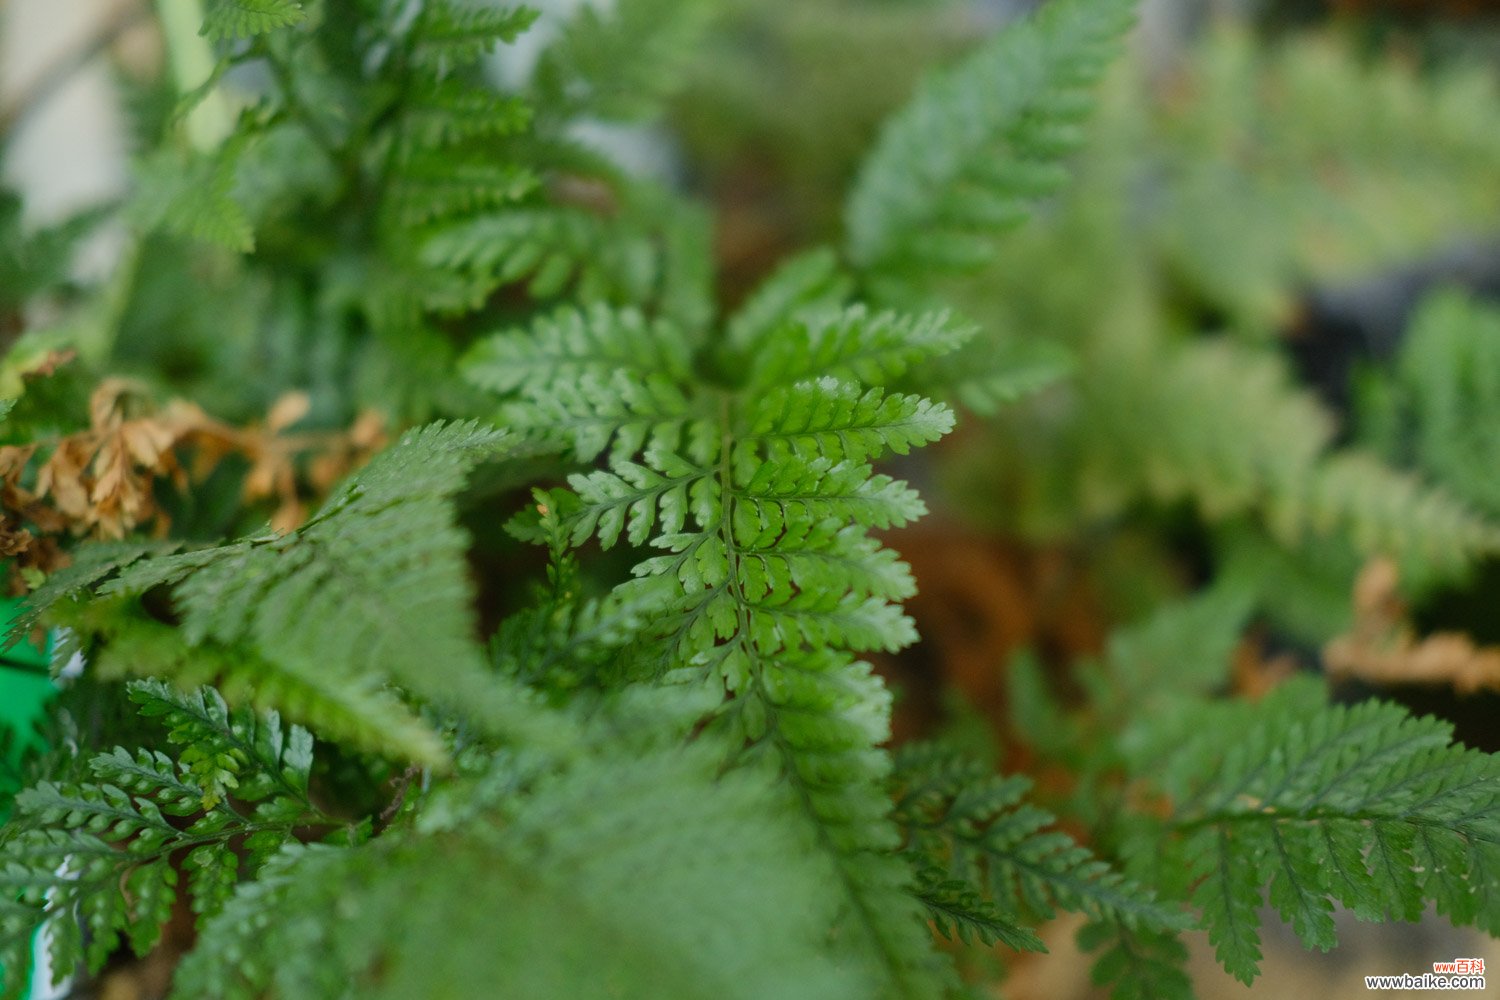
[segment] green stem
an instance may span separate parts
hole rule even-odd
[[[169,63],[179,94],[186,94],[205,83],[214,72],[215,60],[209,43],[199,34],[204,18],[201,0],[155,0]],[[231,111],[223,94],[215,90],[205,96],[186,118],[185,131],[189,144],[200,152],[215,149],[232,130],[233,124]]]

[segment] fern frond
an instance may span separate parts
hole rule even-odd
[[[212,40],[247,38],[297,24],[306,19],[307,13],[298,0],[211,0],[200,33]]]
[[[1046,952],[1045,946],[1035,933],[1012,922],[991,903],[985,900],[964,881],[944,878],[938,870],[925,870],[920,873],[915,892],[940,933],[950,940],[959,940],[966,944],[975,939],[987,945],[999,942],[1007,947],[1022,951]]]
[[[132,208],[136,221],[147,230],[159,229],[194,240],[200,240],[240,252],[248,252],[254,248],[254,235],[250,222],[240,204],[232,195],[236,182],[235,171],[246,140],[237,133],[213,153],[194,154],[186,160],[174,150],[163,149],[144,160],[138,168],[139,187]]]
[[[774,390],[757,399],[748,414],[749,429],[740,446],[753,452],[759,446],[771,462],[790,463],[823,459],[836,463],[846,461],[858,463],[881,457],[887,451],[905,455],[913,447],[932,443],[952,430],[954,418],[951,409],[914,395],[884,394],[878,389],[862,390],[857,384],[827,377]]]
[[[853,281],[842,269],[836,254],[829,248],[820,248],[791,257],[762,282],[726,323],[726,339],[732,346],[744,350],[774,343],[775,328],[803,316],[833,313],[845,305],[853,289]]]
[[[653,321],[632,310],[616,312],[596,306],[590,310],[564,309],[535,321],[530,337],[491,337],[480,342],[464,359],[465,375],[478,386],[500,394],[524,389],[528,386],[568,382],[586,376],[606,379],[618,371],[639,380],[655,374],[680,382],[690,376],[692,343],[676,324],[661,320]]]
[[[1266,897],[1307,946],[1328,949],[1336,942],[1332,911],[1337,902],[1365,919],[1416,919],[1429,899],[1456,923],[1473,923],[1493,934],[1500,928],[1500,897],[1493,891],[1500,839],[1500,764],[1490,755],[1452,745],[1452,727],[1434,719],[1413,717],[1397,706],[1375,702],[1351,706],[1326,706],[1314,681],[1290,683],[1253,711],[1238,705],[1215,706],[1207,718],[1201,707],[1164,739],[1177,739],[1175,749],[1135,756],[1135,775],[1169,797],[1171,817],[1138,836],[1137,853],[1155,855],[1154,863],[1190,896],[1226,970],[1249,984],[1259,967],[1259,910]]]
[[[1141,706],[1157,695],[1207,695],[1229,683],[1232,655],[1253,610],[1252,592],[1240,586],[1223,585],[1162,607],[1145,620],[1112,634],[1106,656],[1110,678],[1111,701],[1121,703],[1119,707],[1100,705],[1099,709],[1125,717],[1141,711]]]
[[[1059,188],[1066,176],[1059,162],[1082,143],[1080,125],[1093,106],[1090,91],[1120,48],[1120,39],[1133,17],[1130,0],[1062,0],[1047,5],[1036,18],[1011,26],[959,65],[928,80],[904,110],[891,119],[862,169],[849,198],[846,213],[850,256],[879,287],[982,264],[992,255],[995,235],[1024,219],[1028,202]]]
[[[779,298],[793,311],[804,297],[777,291],[759,300],[755,318],[740,325],[745,347],[757,364],[741,388],[715,388],[687,375],[690,360],[669,338],[666,365],[628,372],[633,385],[655,378],[674,386],[692,417],[648,439],[635,430],[609,456],[608,467],[569,480],[578,498],[560,525],[574,545],[597,535],[606,546],[622,537],[665,553],[645,558],[620,594],[642,616],[642,641],[654,647],[658,674],[689,684],[712,683],[736,695],[719,709],[714,729],[727,731],[743,766],[759,763],[788,777],[830,877],[843,887],[845,940],[883,970],[882,995],[925,997],[949,979],[920,932],[920,904],[907,891],[908,869],[890,850],[896,844],[883,785],[888,762],[875,747],[887,737],[888,695],[854,650],[900,648],[916,638],[909,622],[889,601],[909,591],[909,576],[868,537],[867,529],[905,524],[925,511],[914,491],[852,459],[932,441],[951,426],[951,411],[916,397],[890,394],[852,380],[860,374],[882,379],[949,348],[960,336],[939,316],[918,320],[853,310],[804,322],[767,304]],[[541,358],[554,377],[511,392],[513,406],[530,406],[534,393],[570,394],[579,383],[598,384],[576,368],[628,354],[636,365],[661,356],[664,344],[631,346],[657,328],[601,310],[588,316],[592,335],[545,339],[536,332],[505,333],[479,351],[491,357]],[[635,415],[621,413],[613,431],[628,428]],[[777,460],[787,453],[808,454],[805,463]],[[831,368],[843,380],[809,378]],[[592,388],[595,399],[619,390]],[[606,439],[589,439],[594,453]]]
[[[576,281],[581,297],[587,301],[611,301],[622,291],[629,300],[644,295],[651,269],[649,247],[633,245],[627,233],[616,233],[610,222],[584,210],[565,208],[524,208],[467,222],[438,231],[424,246],[423,257],[430,264],[456,272],[464,278],[463,292],[451,301],[452,308],[478,304],[494,290],[532,276],[526,289],[533,298],[549,299]],[[434,305],[445,306],[451,303],[440,300]]]
[[[1075,373],[1077,366],[1076,358],[1060,346],[1048,341],[1023,340],[1016,338],[997,343],[987,340],[971,340],[958,350],[925,367],[915,381],[924,392],[953,402],[983,416],[992,416],[1008,405],[1058,383]]]
[[[915,317],[889,312],[871,314],[864,306],[852,306],[840,312],[790,313],[775,327],[762,327],[758,337],[749,338],[750,323],[738,327],[746,337],[745,350],[749,357],[748,385],[763,390],[825,376],[884,387],[917,365],[955,350],[971,336],[974,328],[953,321],[946,313],[930,313]]]
[[[446,71],[472,64],[500,43],[510,44],[535,22],[539,12],[522,6],[503,8],[454,0],[432,0],[424,4],[416,25],[411,57],[414,64],[424,69]]]
[[[806,837],[777,820],[779,801],[765,781],[743,772],[715,781],[716,754],[700,750],[681,753],[613,754],[541,782],[507,821],[421,840],[391,836],[351,851],[293,848],[272,862],[266,878],[247,886],[205,927],[198,947],[179,970],[174,996],[229,1000],[275,995],[395,998],[423,994],[434,981],[506,995],[710,998],[840,1000],[866,996],[864,981],[826,961],[820,941],[831,915],[825,875],[808,855]],[[479,951],[468,946],[477,934],[492,945]]]
[[[26,639],[41,623],[44,616],[60,604],[73,601],[88,594],[100,583],[123,568],[151,555],[166,555],[178,548],[176,544],[133,541],[102,542],[81,548],[69,565],[53,572],[28,595],[19,612],[12,621],[2,648],[7,648]]]
[[[1278,500],[1270,512],[1272,526],[1295,542],[1313,533],[1326,534],[1334,525],[1342,528],[1359,551],[1366,553],[1392,553],[1409,565],[1447,574],[1472,562],[1477,556],[1500,551],[1500,525],[1444,490],[1394,470],[1366,453],[1346,452],[1331,457],[1311,478],[1303,493]]]
[[[1415,316],[1403,344],[1391,387],[1396,411],[1387,418],[1395,423],[1389,448],[1402,458],[1410,451],[1420,467],[1459,496],[1494,516],[1500,514],[1500,487],[1488,472],[1497,462],[1496,442],[1488,430],[1500,424],[1500,312],[1454,292],[1434,295]]]
[[[565,310],[537,322],[529,334],[492,338],[477,345],[465,360],[465,371],[474,383],[504,392],[519,388],[522,399],[508,404],[503,411],[507,425],[545,442],[566,444],[580,461],[589,461],[611,445],[614,460],[624,463],[643,448],[666,452],[677,448],[684,431],[700,411],[681,390],[691,368],[690,342],[670,320],[650,321],[634,310],[614,311],[598,307],[588,312]]]
[[[387,203],[394,219],[402,227],[415,228],[514,204],[535,189],[538,179],[529,169],[509,164],[456,158],[435,150],[425,151],[406,158],[393,173]]]
[[[1022,801],[1031,784],[1023,777],[999,778],[982,765],[936,746],[916,744],[904,747],[896,754],[896,819],[907,832],[907,850],[928,862],[960,875],[969,886],[984,886],[990,900],[1013,919],[1024,912],[1036,920],[1052,919],[1059,907],[1132,930],[1165,931],[1183,926],[1178,913],[1053,827],[1056,817]]]
[[[368,746],[375,726],[383,719],[396,725],[386,752],[417,752],[420,759],[433,759],[435,741],[395,702],[378,692],[378,684],[394,683],[420,698],[450,706],[500,734],[513,725],[551,747],[561,735],[550,725],[538,731],[528,695],[487,671],[472,629],[470,592],[464,565],[465,535],[453,525],[452,499],[472,465],[502,451],[504,435],[473,423],[433,424],[410,432],[348,480],[307,524],[290,535],[253,537],[215,547],[134,562],[99,588],[101,595],[138,595],[156,587],[168,587],[180,611],[186,649],[139,625],[121,632],[126,642],[140,643],[162,659],[123,669],[195,677],[216,674],[229,678],[232,693],[246,683],[245,668],[232,660],[248,649],[251,663],[275,664],[257,698]]]
[[[405,109],[403,138],[415,149],[434,149],[455,146],[472,139],[501,137],[522,132],[529,126],[532,113],[530,107],[517,98],[498,94],[489,90],[446,80],[434,83],[415,94]]]
[[[1497,528],[1453,498],[1354,453],[1330,453],[1332,418],[1308,393],[1292,388],[1285,367],[1274,357],[1233,343],[1200,341],[1175,349],[1166,356],[1103,356],[1079,382],[1091,408],[1086,476],[1139,489],[1163,501],[1193,498],[1208,519],[1218,521],[1246,513],[1258,513],[1282,544],[1295,545],[1320,536],[1340,534],[1368,554],[1386,554],[1424,566],[1447,571],[1497,547]]]
[[[640,184],[633,184],[620,208],[607,214],[570,204],[529,205],[436,226],[422,244],[422,261],[453,275],[453,285],[430,290],[425,299],[433,310],[475,309],[497,289],[522,283],[529,297],[548,301],[566,294],[583,304],[652,307],[653,312],[696,325],[708,318],[708,224],[700,211],[670,202]]]
[[[680,80],[718,5],[714,0],[619,0],[609,5],[584,4],[565,25],[560,35],[543,53],[535,73],[539,105],[558,117],[584,116],[608,119],[643,119],[651,116]]]
[[[298,726],[284,730],[275,711],[260,715],[244,709],[232,712],[222,697],[210,687],[188,693],[174,690],[158,681],[133,681],[128,688],[143,717],[160,719],[167,729],[167,739],[181,748],[177,762],[204,793],[202,805],[210,809],[229,794],[242,801],[257,802],[276,792],[306,803],[313,742],[310,733]]]
[[[129,599],[99,599],[74,608],[53,608],[48,619],[98,641],[90,660],[91,671],[102,680],[163,677],[185,691],[211,684],[232,706],[250,705],[265,711],[277,711],[331,740],[378,754],[392,755],[431,766],[441,765],[447,757],[443,744],[432,728],[389,692],[382,689],[376,677],[328,669],[324,664],[285,655],[273,660],[243,645],[231,646],[208,640],[188,644],[180,630],[155,621],[140,613]]]
[[[648,465],[619,460],[613,464],[617,472],[601,471],[570,477],[569,483],[581,502],[568,524],[574,544],[579,544],[596,535],[605,549],[613,546],[624,532],[631,545],[643,545],[660,526],[665,546],[681,531],[690,510],[706,519],[719,494],[712,470],[667,452],[654,450],[646,457]]]
[[[1078,945],[1086,951],[1103,950],[1090,973],[1095,985],[1111,985],[1111,1000],[1194,1000],[1192,984],[1184,969],[1189,956],[1186,946],[1174,935],[1166,933],[1134,932],[1106,922],[1096,922],[1085,926],[1078,934]]]
[[[129,692],[146,716],[163,719],[171,741],[182,747],[177,761],[158,751],[116,749],[90,758],[87,781],[39,783],[16,796],[16,813],[0,838],[0,888],[20,904],[0,909],[0,965],[4,978],[3,996],[15,997],[31,966],[31,937],[38,924],[48,924],[51,967],[64,975],[82,963],[96,973],[124,936],[138,956],[150,952],[173,913],[179,877],[172,856],[184,851],[196,910],[210,914],[224,901],[244,866],[249,875],[300,827],[332,823],[309,800],[307,787],[312,757],[312,737],[297,726],[285,731],[276,717],[231,710],[209,689],[185,695],[151,682],[134,682]],[[226,800],[231,793],[238,803],[255,805],[248,816]]]

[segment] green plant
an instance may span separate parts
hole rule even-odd
[[[922,85],[878,138],[847,199],[845,241],[788,258],[736,308],[719,310],[705,213],[585,143],[586,126],[651,117],[670,93],[713,10],[697,0],[624,0],[564,23],[522,84],[498,89],[481,65],[533,25],[532,11],[450,2],[215,0],[206,11],[214,71],[165,95],[125,213],[136,228],[118,276],[78,302],[52,267],[26,267],[27,295],[66,304],[60,326],[28,330],[8,360],[19,392],[3,430],[6,534],[30,599],[11,639],[42,626],[68,629],[57,662],[82,652],[87,676],[62,691],[55,718],[77,736],[43,760],[0,833],[0,954],[6,997],[23,992],[35,929],[48,928],[54,970],[99,972],[122,945],[147,953],[183,897],[195,912],[196,942],[176,968],[176,997],[936,997],[961,994],[982,971],[934,939],[1041,950],[1039,928],[1061,911],[1082,913],[1097,978],[1123,996],[1187,996],[1182,931],[1206,927],[1226,970],[1251,981],[1263,892],[1310,947],[1329,947],[1335,903],[1371,919],[1408,919],[1430,900],[1450,919],[1500,933],[1494,882],[1500,766],[1432,721],[1382,703],[1337,708],[1315,682],[1294,682],[1258,704],[1217,696],[1253,598],[1232,588],[1166,607],[1080,673],[1083,698],[1059,702],[1037,670],[1016,669],[1016,727],[1075,778],[1063,800],[940,741],[889,749],[891,693],[863,654],[897,652],[918,638],[901,605],[917,584],[884,538],[927,512],[914,488],[872,467],[948,435],[958,406],[992,414],[1077,370],[1087,432],[1124,436],[1120,476],[1231,514],[1261,513],[1290,537],[1327,518],[1366,544],[1458,563],[1495,546],[1491,523],[1372,460],[1323,458],[1331,431],[1274,367],[1228,345],[995,343],[970,320],[961,276],[992,265],[1035,200],[1057,190],[1132,14],[1127,0],[1058,0]],[[215,137],[202,112],[259,70],[267,83]],[[406,431],[370,458],[361,431],[334,434],[372,405]],[[1288,405],[1262,436],[1246,432],[1248,411]],[[1151,433],[1114,421],[1146,398]]]

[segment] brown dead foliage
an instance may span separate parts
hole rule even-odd
[[[85,534],[104,539],[119,539],[144,526],[161,536],[171,525],[156,499],[156,485],[163,480],[180,489],[212,472],[228,455],[240,455],[250,463],[241,494],[244,503],[274,502],[273,526],[279,532],[292,529],[306,517],[308,497],[323,494],[340,478],[380,448],[385,440],[384,420],[372,412],[362,415],[347,432],[291,434],[290,428],[305,416],[311,405],[306,393],[289,392],[273,404],[264,420],[241,428],[214,419],[193,403],[176,399],[157,407],[143,387],[126,379],[108,378],[90,396],[87,428],[54,440],[0,446],[0,557],[10,560],[13,571],[33,568],[48,572],[64,562],[59,537]]]
[[[939,693],[954,688],[1002,733],[1009,732],[1006,665],[1019,649],[1034,648],[1050,662],[1066,663],[1098,654],[1103,649],[1107,621],[1082,558],[1057,549],[1035,549],[968,532],[955,525],[935,525],[904,532],[897,542],[920,587],[906,605],[924,640],[902,657],[883,660],[882,665],[904,695],[893,723],[898,741],[928,733],[944,715]]]
[[[1439,632],[1420,638],[1406,621],[1406,608],[1397,591],[1398,574],[1394,563],[1380,558],[1367,564],[1354,585],[1355,623],[1348,633],[1329,642],[1323,650],[1325,669],[1334,677],[1356,679],[1379,685],[1415,684],[1452,686],[1459,693],[1472,693],[1484,690],[1500,691],[1500,648],[1479,646],[1461,632]]]

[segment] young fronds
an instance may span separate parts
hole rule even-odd
[[[927,80],[912,101],[890,120],[855,183],[846,210],[849,254],[878,289],[902,289],[947,271],[973,269],[991,259],[995,237],[1024,219],[1030,202],[1060,188],[1066,177],[1060,161],[1082,143],[1081,123],[1093,107],[1092,89],[1120,47],[1120,39],[1133,18],[1133,0],[1061,0],[1046,5],[1034,19],[1009,27],[960,64]]]

